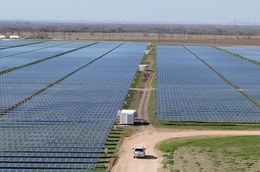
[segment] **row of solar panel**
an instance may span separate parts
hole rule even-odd
[[[39,43],[43,46],[41,47],[37,47],[28,45],[16,47],[11,48],[7,48],[0,51],[0,60],[1,62],[1,58],[4,58],[12,56],[31,52],[36,51],[47,48],[50,48],[49,44],[46,42],[42,43]],[[57,44],[52,46],[58,46],[63,44],[65,44],[61,42],[57,42]]]
[[[23,135],[27,134],[32,133],[35,135],[37,134],[52,135],[66,135],[64,136],[74,135],[72,136],[76,135],[80,136],[81,135],[104,135],[111,131],[109,131],[103,129],[101,132],[100,129],[92,129],[96,131],[87,132],[89,131],[84,132],[84,131],[79,132],[79,131],[72,132],[68,130],[68,131],[53,132],[53,131],[48,132],[44,131],[38,131],[30,130],[26,131],[26,128],[22,128],[24,129],[24,131],[20,130],[20,128],[16,129],[18,130],[13,130],[13,128],[8,128],[8,130],[2,131],[0,133],[3,134],[8,135],[8,132],[11,138],[13,134],[14,135]],[[5,127],[4,129],[6,129]]]
[[[107,136],[99,135],[80,135],[82,134],[78,135],[51,135],[47,134],[41,135],[35,134],[33,135],[29,135],[29,138],[53,138],[72,139],[76,138],[81,139],[107,139]],[[1,136],[0,140],[2,140],[10,137],[11,136],[13,138],[19,137],[23,137],[24,135],[19,134],[13,135],[15,134],[1,134]]]
[[[40,43],[42,41],[36,41],[22,40],[16,41],[18,40],[11,40],[13,41],[9,40],[8,41],[4,40],[0,40],[0,47],[4,47],[7,48],[12,47],[25,45],[32,44]]]
[[[30,152],[0,152],[0,156],[3,157],[46,157],[59,157],[63,158],[65,157],[70,158],[74,157],[87,158],[95,157],[96,158],[100,157],[100,153],[46,153],[36,152],[38,153]]]
[[[70,163],[74,162],[87,163],[97,163],[98,161],[98,159],[96,158],[14,158],[4,157],[0,157],[0,161],[1,163],[8,162],[16,162],[33,163],[37,163],[39,162],[44,163],[48,162],[53,163]]]
[[[18,143],[16,144],[25,143],[44,143],[42,142],[47,143],[106,143],[106,140],[104,139],[87,139],[83,140],[73,139],[75,140],[71,139],[72,140],[64,139],[55,139],[57,140],[53,139],[7,139],[1,142],[6,143]]]
[[[74,170],[69,169],[71,170],[62,169],[64,170],[54,169],[50,170],[50,169],[45,170],[43,169],[44,170],[34,169],[17,169],[19,170],[13,169],[5,169],[1,168],[1,172],[94,172],[91,170],[85,170],[87,169],[81,170],[78,169]]]
[[[82,144],[76,143],[78,144],[65,143],[59,144],[61,143],[19,143],[19,145],[16,143],[0,143],[0,147],[16,147],[31,148],[37,147],[50,148],[104,148],[104,144],[100,143],[91,143],[93,144],[86,143]]]
[[[80,126],[76,126],[74,125],[76,124],[70,124],[61,122],[54,124],[56,123],[51,123],[47,124],[43,122],[43,124],[40,122],[37,123],[31,122],[32,123],[28,122],[17,122],[13,121],[15,122],[1,123],[0,122],[2,128],[7,127],[23,127],[25,126],[31,128],[29,127],[45,128],[45,127],[48,128],[48,127],[52,128],[54,126],[52,125],[58,126],[62,128],[67,128],[69,126],[77,128],[85,126],[83,127],[86,127],[87,129],[96,128],[94,127],[96,126],[92,125],[87,124],[89,125],[79,123],[78,125]],[[100,126],[100,128],[111,128],[111,126],[107,125],[104,125]],[[78,122],[73,122],[76,123]]]
[[[16,55],[24,53],[29,53],[33,51],[37,51],[43,49],[54,48],[52,47],[59,48],[74,48],[74,49],[82,47],[89,45],[89,42],[70,42],[54,41],[50,41],[48,42],[32,42],[32,44],[27,44],[20,46],[22,45],[15,47],[17,46],[13,46],[12,48],[5,47],[7,48],[1,50],[0,53],[0,58],[3,57],[7,57]]]
[[[42,60],[51,57],[57,56],[76,49],[80,47],[62,47],[62,45],[58,45],[58,47],[52,47],[41,49],[43,48],[36,50],[38,51],[29,51],[26,53],[19,53],[16,55],[9,56],[6,58],[0,58],[1,65],[0,67],[0,71],[3,71],[12,68],[17,67],[30,63],[40,60]],[[94,43],[91,42],[87,42],[89,43],[84,43],[84,46],[82,44],[83,47],[89,45]],[[0,52],[0,56],[4,56],[4,50],[1,50]],[[11,48],[13,49],[9,49],[10,53],[14,53],[13,50],[15,49]],[[23,48],[25,47],[21,47],[21,49]]]
[[[38,168],[53,169],[58,168],[67,169],[65,168],[72,169],[89,169],[94,169],[96,165],[94,164],[73,164],[75,163],[71,164],[66,163],[61,164],[49,163],[50,164],[40,163],[0,163],[0,168]]]
[[[7,134],[11,135],[16,134],[14,135],[21,134],[26,134],[31,133],[33,132],[34,134],[59,135],[94,135],[98,135],[107,134],[107,130],[102,129],[102,130],[97,128],[93,129],[91,130],[93,131],[83,131],[85,130],[80,131],[76,131],[67,129],[68,130],[62,130],[60,131],[57,129],[53,131],[50,130],[52,129],[38,129],[36,128],[35,130],[31,128],[2,128],[0,133],[3,134]]]
[[[86,148],[19,148],[15,147],[11,148],[1,148],[0,146],[0,152],[7,151],[15,152],[13,151],[20,152],[18,151],[23,152],[36,152],[34,151],[41,152],[65,152],[63,153],[69,152],[73,153],[78,152],[84,153],[89,152],[87,153],[94,152],[102,152],[102,149]]]

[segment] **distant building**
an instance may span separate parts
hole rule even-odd
[[[5,39],[5,35],[0,35],[0,39]]]
[[[9,38],[12,39],[20,39],[20,37],[16,35],[10,35]]]

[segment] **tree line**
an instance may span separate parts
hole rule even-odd
[[[141,33],[146,34],[150,33],[165,34],[177,34],[200,35],[240,35],[255,36],[260,35],[260,25],[207,25],[185,24],[138,24],[104,23],[65,23],[43,22],[21,22],[0,21],[0,34],[26,32],[35,33],[56,32],[83,33]]]

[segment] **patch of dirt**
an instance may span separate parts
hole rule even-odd
[[[174,165],[169,168],[172,170],[179,170],[179,172],[190,171],[203,171],[201,172],[215,171],[215,169],[214,165],[210,159],[209,155],[200,151],[205,148],[199,147],[180,147],[180,148],[174,151]]]
[[[260,171],[260,160],[259,160],[255,162],[251,167],[249,171],[250,172],[256,172]]]

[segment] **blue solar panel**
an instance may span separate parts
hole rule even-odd
[[[231,52],[231,53],[239,55],[251,60],[253,60],[259,62],[260,62],[260,47],[246,47],[230,46],[218,46],[218,48]]]
[[[40,43],[40,41],[36,41],[22,40],[0,40],[0,47],[4,47],[7,48],[17,46],[25,45],[29,44]]]
[[[13,157],[15,158],[5,157],[0,157],[0,163],[10,162],[8,163],[15,162],[33,163],[96,163],[98,162],[98,158],[19,158]]]
[[[1,169],[1,172],[93,172],[92,170],[88,170],[84,169],[85,170],[78,170],[80,169],[76,170],[69,170],[65,169],[61,170],[57,169],[59,170],[48,169],[46,170],[32,169],[28,169],[22,168],[24,169],[17,169],[19,170],[11,169]]]
[[[72,168],[79,169],[85,169],[89,168],[90,169],[94,169],[96,165],[94,164],[57,164],[53,163],[49,164],[39,163],[1,163],[0,166],[0,168],[33,168],[40,169],[38,168],[51,169],[74,169]]]
[[[40,60],[50,57],[54,56],[70,51],[74,49],[92,44],[92,42],[87,42],[89,43],[80,43],[82,44],[74,43],[65,43],[61,44],[60,42],[57,46],[52,46],[50,47],[37,49],[37,51],[30,51],[26,53],[15,55],[8,57],[4,58],[0,58],[0,71],[3,71],[12,68],[24,65],[30,63]],[[32,48],[34,48],[35,47],[26,46],[25,49]],[[18,48],[20,49],[24,48],[22,47]],[[11,52],[13,51],[11,50],[10,50]]]
[[[259,77],[260,79],[260,67],[258,66],[230,55],[214,49],[210,47],[199,47],[203,50],[198,50],[194,49],[193,51],[192,47],[187,47],[189,48],[202,59],[210,65],[219,72],[226,78],[234,84],[241,88],[244,91],[252,97],[259,102],[260,102],[260,91],[259,87],[260,83]]]
[[[259,122],[260,109],[239,92],[231,86],[183,47],[179,46],[157,46],[157,69],[158,73],[157,76],[158,94],[157,98],[158,104],[158,120],[189,121],[236,122]],[[197,54],[197,52],[204,52],[208,47],[205,48],[201,47],[187,47],[201,58],[201,54]],[[211,54],[207,54],[203,60],[207,61],[208,58],[212,58]],[[219,59],[214,60],[222,64],[223,61]],[[227,65],[229,63],[223,63],[223,65]]]
[[[143,43],[123,43],[99,43],[92,46],[49,60],[2,75],[0,75],[0,84],[7,91],[7,84],[13,86],[22,85],[29,87],[33,85],[43,88],[50,84],[55,83],[55,84],[34,97],[5,114],[0,120],[0,157],[5,158],[14,158],[9,161],[5,159],[3,168],[7,168],[6,166],[12,164],[12,168],[43,168],[58,169],[79,168],[75,165],[82,165],[80,160],[86,158],[94,161],[90,163],[95,165],[97,159],[103,151],[107,139],[117,117],[117,111],[121,108],[144,53],[147,44]],[[13,91],[5,94],[5,104],[13,105],[17,100],[25,98],[24,88],[15,87],[23,94],[19,95]],[[42,160],[49,161],[42,164],[47,165],[51,165],[51,167],[40,166],[39,161],[33,162],[34,166],[25,167],[31,163],[32,158],[49,158]],[[49,163],[50,159],[61,160],[66,157],[70,160],[57,166],[53,163]],[[54,83],[71,72],[84,67],[61,81]],[[17,162],[19,160],[23,160],[28,157],[31,162],[22,164]],[[97,58],[100,58],[90,64],[87,63]],[[34,91],[26,93],[29,97]],[[90,168],[88,162],[85,164]],[[110,52],[114,47],[118,47]],[[10,100],[6,102],[8,98],[12,98]],[[65,47],[70,44],[64,44]],[[70,163],[75,163],[74,166]]]

